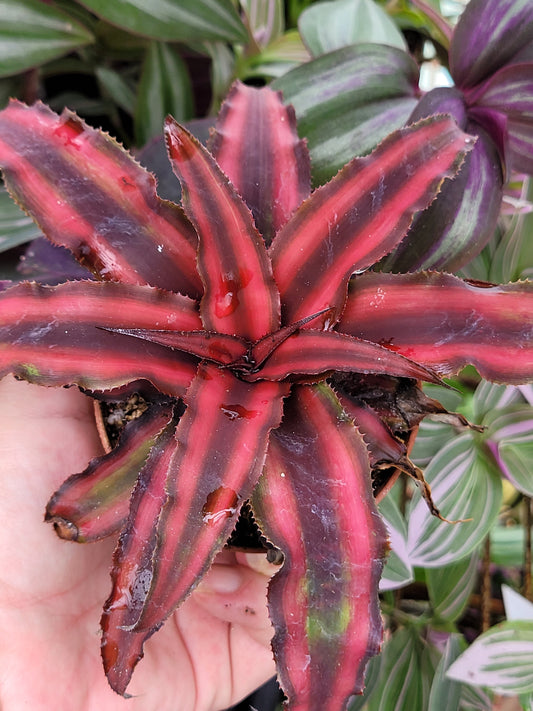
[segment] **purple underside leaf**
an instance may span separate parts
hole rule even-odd
[[[507,132],[507,139],[511,153],[510,162],[515,169],[531,173],[533,166],[533,62],[504,67],[480,86],[476,87],[468,96],[468,100],[474,110],[495,111],[499,112],[507,118],[506,128]]]
[[[365,666],[369,657],[378,652],[381,639],[381,623],[377,593],[387,535],[373,502],[367,449],[361,437],[343,411],[331,390],[325,385],[313,386],[296,386],[285,406],[283,423],[272,435],[264,472],[252,500],[255,515],[264,534],[285,553],[285,564],[269,585],[269,608],[275,631],[273,645],[281,684],[287,696],[289,711],[336,711],[343,707],[350,694],[362,692]]]
[[[113,574],[113,590],[104,610],[103,624],[104,632],[103,653],[106,672],[112,687],[120,693],[124,692],[145,639],[153,633],[198,582],[231,532],[242,502],[249,497],[261,472],[270,430],[280,423],[283,398],[288,388],[276,383],[247,384],[213,365],[202,364],[186,396],[188,407],[165,451],[155,452],[157,463],[146,465],[133,495],[129,519],[116,553]]]
[[[406,274],[383,274],[370,272],[352,279],[346,308],[337,328],[357,337],[375,341],[444,375],[456,372],[467,363],[473,364],[482,376],[490,380],[512,384],[523,383],[533,378],[533,288],[528,282],[497,286],[468,283],[450,275],[434,273]]]
[[[209,330],[255,340],[277,329],[279,325],[279,296],[272,274],[272,269],[265,245],[254,224],[251,212],[211,156],[194,137],[169,118],[165,130],[171,163],[182,184],[184,209],[194,225],[199,236],[198,269],[204,284],[204,293],[200,307],[204,327]]]
[[[172,418],[173,410],[172,405],[161,405],[152,407],[140,417],[126,425],[117,445],[110,453],[93,460],[83,472],[69,477],[52,497],[47,505],[45,519],[52,522],[61,537],[83,543],[97,540],[120,530],[123,526],[128,516],[131,494],[140,471],[161,431],[167,426]]]
[[[530,0],[470,0],[454,31],[450,51],[450,68],[455,84],[461,88],[472,87],[488,78],[532,42],[533,34],[533,6]]]
[[[390,136],[369,156],[352,161],[328,184],[318,189],[302,205],[276,237],[269,251],[284,310],[282,317],[285,324],[332,306],[339,316],[345,299],[347,282],[353,272],[367,268],[393,249],[406,233],[415,212],[426,207],[436,195],[444,176],[455,176],[466,152],[472,148],[473,140],[459,129],[449,117],[438,117],[398,131]]]
[[[32,107],[14,101],[0,114],[0,163],[8,189],[14,198],[33,218],[48,238],[55,244],[68,247],[80,261],[100,278],[138,284],[147,283],[198,298],[201,294],[201,283],[196,270],[196,234],[180,207],[157,197],[154,177],[143,168],[115,141],[105,134],[87,126],[74,114],[66,110],[60,117],[40,103]]]
[[[296,123],[292,106],[284,107],[279,94],[266,87],[259,90],[237,82],[232,87],[222,106],[217,119],[216,131],[210,140],[209,147],[218,164],[229,178],[252,212],[255,222],[268,246],[275,234],[287,221],[299,205],[310,193],[310,160],[304,141],[300,140],[296,131]]]
[[[137,379],[148,379],[162,392],[176,396],[182,396],[196,372],[196,359],[151,343],[131,339],[103,329],[122,327],[149,327],[156,324],[176,327],[180,330],[197,329],[201,326],[195,303],[191,299],[150,287],[107,282],[82,281],[47,287],[32,283],[22,283],[0,294],[0,376],[10,372],[31,382],[44,385],[77,385],[92,390],[115,388]]]
[[[280,344],[257,373],[245,376],[248,381],[265,380],[280,380],[292,376],[321,374],[330,371],[351,371],[365,373],[379,373],[425,380],[437,383],[442,382],[434,373],[375,343],[354,338],[342,333],[302,329]]]

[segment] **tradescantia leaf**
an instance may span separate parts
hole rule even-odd
[[[435,655],[415,629],[403,628],[393,634],[385,646],[382,654],[379,679],[368,702],[368,711],[407,711],[427,711],[430,689],[436,665]]]
[[[531,463],[533,455],[533,412],[531,407],[527,405],[515,405],[504,410],[494,411],[483,421],[487,426],[487,435],[488,445],[506,478],[514,485],[517,490],[529,496],[533,496],[533,483],[531,473]]]
[[[407,529],[405,521],[393,497],[388,495],[379,504],[379,512],[383,516],[389,536],[390,548],[380,582],[380,591],[397,589],[406,585],[414,579],[413,570],[407,552]]]
[[[201,293],[201,284],[196,271],[196,233],[178,206],[161,200],[156,193],[155,178],[145,170],[109,136],[86,125],[74,114],[66,110],[60,117],[40,103],[30,107],[13,100],[0,117],[0,164],[8,190],[19,205],[25,209],[53,243],[69,248],[80,262],[92,270],[99,278],[130,283],[147,283],[196,297]]]
[[[230,0],[152,0],[148,3],[142,3],[137,0],[123,0],[119,3],[111,3],[106,0],[79,0],[81,4],[108,22],[133,33],[163,41],[182,41],[189,42],[207,40],[217,40],[246,43],[248,38],[246,31]]]
[[[0,252],[7,250],[34,239],[40,236],[40,232],[31,219],[24,214],[13,202],[10,198],[6,190],[2,188],[0,191]]]
[[[470,434],[464,434],[457,437],[440,451],[425,470],[425,479],[431,487],[433,499],[447,521],[441,521],[432,516],[425,502],[418,495],[413,500],[408,519],[408,545],[409,559],[412,565],[429,568],[438,567],[459,561],[481,544],[497,517],[502,497],[500,474],[491,458],[480,447],[476,447]]]
[[[291,106],[284,107],[280,95],[267,88],[258,90],[238,82],[232,88],[224,102],[218,117],[216,131],[210,140],[209,147],[218,164],[229,178],[252,212],[257,227],[267,245],[271,243],[275,233],[286,223],[296,209],[310,194],[310,170],[309,155],[304,142],[298,138],[294,113]]]
[[[137,101],[135,111],[135,137],[137,146],[143,146],[151,139],[161,134],[165,118],[169,113],[177,120],[183,122],[191,119],[194,113],[191,82],[186,65],[173,47],[166,43],[154,41],[150,43],[147,50],[137,94]]]
[[[253,222],[252,215],[211,156],[194,137],[169,118],[165,130],[171,163],[182,184],[184,207],[199,235],[198,270],[204,283],[204,294],[199,307],[205,329],[255,340],[279,328],[279,296],[272,274],[272,268],[263,242]]]
[[[345,46],[360,43],[374,43],[406,49],[406,44],[402,34],[386,12],[372,0],[335,0],[331,2],[319,2],[304,10],[298,20],[298,27],[303,40],[314,57],[325,54]]]
[[[507,127],[510,152],[509,161],[515,170],[533,173],[533,61],[526,63],[504,67],[477,89],[469,99],[473,106],[474,110],[478,107],[503,113],[507,118]]]
[[[431,689],[428,706],[428,711],[457,711],[465,708],[461,705],[462,693],[462,685],[456,681],[447,678],[446,673],[450,665],[459,655],[464,648],[465,644],[460,635],[451,635],[448,639],[442,656],[436,669]]]
[[[66,54],[72,50],[91,43],[95,40],[89,30],[69,15],[50,3],[44,3],[39,0],[0,0],[0,15],[2,19],[0,26],[0,76],[6,76],[22,72]]]
[[[82,543],[97,540],[120,530],[127,520],[132,492],[140,471],[160,433],[169,423],[174,412],[171,405],[150,410],[126,425],[121,435],[118,445],[109,453],[92,461],[86,470],[67,479],[49,501],[46,510],[45,520],[52,522],[56,531],[60,537]]]
[[[506,694],[524,694],[533,692],[533,621],[506,621],[492,628],[474,641],[452,665],[448,671],[448,677],[469,684],[488,687],[497,693]]]
[[[327,711],[341,708],[351,694],[361,692],[367,659],[378,651],[381,638],[381,623],[378,606],[377,590],[386,535],[372,498],[368,456],[363,441],[326,385],[295,386],[285,406],[283,423],[272,435],[264,473],[252,499],[254,513],[265,535],[284,552],[285,564],[269,584],[269,608],[276,632],[273,641],[282,687],[289,698],[290,708],[302,709],[320,708]],[[345,496],[348,485],[354,496]]]
[[[450,275],[434,273],[406,274],[389,274],[367,273],[352,279],[347,304],[338,325],[339,331],[379,343],[433,369],[442,375],[456,372],[467,363],[472,363],[483,377],[500,382],[519,383],[529,381],[533,363],[533,296],[526,282],[499,286],[491,286],[468,283]]]
[[[450,70],[455,83],[462,88],[472,87],[489,77],[505,64],[511,62],[514,55],[531,43],[533,35],[533,7],[528,0],[470,0],[455,29],[450,49]]]
[[[365,44],[342,48],[295,68],[273,83],[273,87],[282,91],[285,101],[295,107],[300,135],[306,137],[311,155],[315,184],[321,184],[330,178],[345,165],[347,158],[368,153],[392,131],[404,125],[416,105],[416,94],[418,79],[418,66],[408,54],[396,48],[373,44]]]
[[[479,559],[478,551],[474,551],[470,556],[448,566],[425,569],[426,582],[434,615],[442,620],[453,622],[460,617],[467,603],[477,581],[477,574]]]
[[[287,225],[278,233],[269,250],[275,278],[283,305],[282,317],[289,323],[327,308],[332,308],[331,318],[335,323],[344,304],[348,279],[354,271],[366,269],[396,246],[408,228],[414,212],[427,206],[435,196],[444,176],[452,177],[456,172],[464,155],[472,146],[472,139],[457,128],[456,123],[446,117],[439,117],[398,131],[390,136],[369,156],[353,160],[326,185],[319,188],[301,206]]]
[[[46,287],[33,283],[22,283],[2,293],[2,308],[0,312],[0,376],[11,373],[37,384],[57,386],[74,384],[93,390],[114,388],[138,379],[149,379],[160,391],[177,396],[183,395],[195,373],[195,360],[154,344],[143,341],[131,349],[131,339],[103,329],[123,326],[154,325],[154,320],[163,325],[187,329],[201,326],[194,302],[186,297],[153,288],[109,282],[65,282],[57,287]]]

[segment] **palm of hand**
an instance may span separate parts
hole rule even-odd
[[[128,692],[135,698],[126,701],[112,692],[104,676],[99,653],[99,617],[110,587],[109,568],[114,540],[106,540],[96,544],[76,545],[58,539],[51,526],[43,524],[43,512],[49,496],[70,473],[84,469],[89,459],[102,452],[94,425],[90,401],[75,390],[43,389],[6,378],[0,382],[0,461],[2,541],[0,547],[0,627],[4,641],[0,647],[0,705],[4,711],[16,711],[25,705],[37,711],[54,708],[77,711],[216,711],[234,704],[275,673],[268,642],[271,635],[265,603],[267,577],[247,567],[245,555],[224,553],[213,569],[202,592],[195,592],[150,641]]]

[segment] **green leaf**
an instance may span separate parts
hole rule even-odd
[[[380,583],[380,590],[392,590],[403,586],[414,580],[413,571],[408,558],[406,546],[407,530],[406,524],[397,504],[392,496],[387,496],[379,503],[379,510],[385,521],[388,531],[391,548],[385,564]]]
[[[240,0],[240,4],[244,10],[246,15],[249,27],[255,41],[259,47],[266,47],[268,44],[282,35],[284,28],[284,5],[283,0]]]
[[[368,711],[427,711],[428,700],[435,666],[433,656],[429,647],[414,629],[400,629],[392,637],[385,647],[382,656],[380,677],[377,686],[373,691],[368,704]]]
[[[523,694],[533,692],[533,621],[506,621],[492,628],[477,639],[454,663],[448,671],[449,678],[470,684],[487,687],[500,694]]]
[[[491,561],[496,565],[506,567],[522,567],[524,560],[524,552],[525,538],[523,526],[515,525],[513,526],[494,526],[490,532],[491,554]]]
[[[93,37],[88,30],[65,13],[57,9],[54,5],[46,4],[38,0],[0,0],[0,76],[7,76],[21,72],[65,54],[77,48],[93,42]]]
[[[488,425],[487,437],[490,441],[490,446],[496,448],[495,455],[505,475],[519,491],[529,496],[533,496],[533,478],[531,472],[531,463],[533,459],[533,408],[528,405],[516,405],[508,408],[503,412],[495,412],[493,417],[489,416],[486,421]]]
[[[405,124],[416,104],[416,94],[418,79],[418,68],[410,56],[397,48],[374,44],[362,44],[342,48],[297,67],[272,83],[274,88],[282,91],[285,101],[294,105],[300,134],[307,138],[311,156],[315,183],[325,182],[354,156],[367,154],[389,133]]]
[[[459,635],[452,635],[448,640],[444,653],[437,667],[433,681],[430,694],[429,703],[427,711],[457,711],[460,707],[462,684],[451,680],[446,677],[446,672],[451,663],[456,659],[464,648],[464,643]]]
[[[335,0],[331,2],[320,2],[313,5],[304,11],[300,17],[298,25],[302,38],[314,57],[322,55],[345,46],[360,43],[373,43],[394,46],[403,50],[407,49],[403,36],[386,12],[372,0]]]
[[[458,523],[448,523],[432,516],[425,502],[417,495],[410,510],[408,528],[408,547],[411,564],[423,567],[439,567],[461,560],[477,547],[488,533],[498,514],[502,496],[500,475],[489,455],[481,448],[476,447],[472,435],[463,434],[452,441],[433,459],[425,472],[425,477],[432,489],[433,500],[443,515],[450,521],[462,521]]]
[[[0,253],[36,238],[41,234],[32,219],[23,213],[21,209],[13,202],[4,188],[0,188]]]
[[[109,2],[109,0],[80,0],[80,3],[108,22],[133,33],[163,41],[181,41],[218,40],[246,43],[248,38],[246,31],[230,0],[152,0],[145,2],[138,0],[122,0],[118,2]]]
[[[160,42],[152,42],[148,48],[138,91],[137,104],[135,114],[135,125],[136,143],[141,146],[146,144],[150,139],[162,134],[165,117],[169,114],[179,121],[183,122],[192,118],[194,112],[192,90],[189,74],[185,63],[170,45]]]
[[[479,559],[478,554],[475,550],[471,556],[450,565],[438,568],[429,568],[425,570],[426,582],[434,614],[440,619],[452,622],[460,617],[467,603],[477,579],[476,572]]]
[[[96,68],[95,73],[104,94],[110,97],[114,102],[118,106],[131,116],[134,112],[135,108],[135,94],[132,88],[119,72],[109,68],[101,66]]]

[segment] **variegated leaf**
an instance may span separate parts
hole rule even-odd
[[[373,504],[368,457],[363,441],[327,386],[296,386],[285,406],[283,424],[272,434],[265,470],[252,501],[255,515],[266,536],[284,552],[285,564],[271,581],[269,588],[270,613],[276,631],[273,642],[281,683],[289,699],[288,709],[332,711],[341,708],[351,694],[361,692],[366,661],[379,650],[381,627],[377,598],[377,590],[385,541],[385,530]]]
[[[434,197],[444,177],[455,174],[465,154],[473,145],[471,138],[460,131],[451,119],[442,116],[398,131],[387,138],[370,156],[352,161],[331,181],[317,190],[301,206],[287,225],[279,232],[270,248],[274,274],[282,298],[284,323],[294,321],[329,307],[334,312],[327,317],[335,321],[340,314],[345,300],[347,280],[354,271],[366,269],[394,248],[404,236],[415,212],[427,206]]]
[[[300,65],[274,82],[272,86],[282,91],[285,101],[295,107],[300,135],[307,139],[311,155],[314,184],[321,184],[330,179],[350,158],[368,153],[391,132],[403,126],[415,107],[418,81],[418,68],[415,61],[405,52],[395,47],[365,43],[342,48]]]
[[[144,639],[151,635],[198,583],[231,532],[242,502],[249,498],[261,472],[270,429],[279,425],[284,387],[274,383],[245,384],[230,373],[208,364],[202,364],[185,398],[188,406],[177,427],[173,441],[162,453],[161,470],[157,466],[153,481],[147,481],[148,464],[133,496],[129,520],[117,551],[113,574],[114,586],[104,613],[105,644],[103,649],[108,677],[113,688],[123,694],[140,653]],[[113,651],[117,644],[119,648],[118,657]]]
[[[533,621],[506,621],[492,628],[474,641],[452,665],[447,672],[448,677],[469,684],[487,687],[498,693],[505,694],[523,694],[533,692]]]
[[[533,7],[529,0],[470,0],[455,29],[450,49],[450,68],[455,84],[464,89],[474,86],[487,78],[505,64],[511,62],[514,55],[531,43],[533,35]]]
[[[309,155],[305,143],[298,138],[293,107],[284,106],[278,93],[266,87],[259,90],[237,82],[233,86],[223,104],[217,119],[216,130],[210,140],[209,147],[218,164],[229,178],[252,212],[256,225],[268,246],[275,234],[287,221],[299,205],[310,193],[310,170]]]
[[[418,362],[427,365],[443,375],[454,373],[467,363],[475,365],[481,375],[492,380],[517,384],[533,378],[533,287],[527,282],[498,286],[468,283],[450,275],[434,273],[406,274],[389,274],[367,273],[352,280],[347,304],[338,326],[339,330],[357,337],[377,342]]]
[[[426,582],[434,615],[442,620],[453,622],[459,618],[462,613],[477,582],[477,575],[479,560],[479,552],[475,550],[471,555],[457,562],[447,566],[434,568],[426,568],[425,573]]]
[[[481,544],[497,517],[502,496],[500,475],[491,457],[480,447],[476,446],[470,433],[458,436],[446,446],[434,457],[424,473],[426,481],[430,485],[434,502],[448,522],[433,517],[424,500],[417,494],[413,500],[408,517],[408,547],[409,559],[412,565],[429,568],[438,567],[459,561]]]
[[[92,390],[109,389],[140,379],[148,379],[164,393],[182,396],[196,372],[196,359],[146,341],[137,341],[132,349],[132,339],[104,329],[133,326],[152,326],[156,323],[181,329],[195,329],[201,326],[195,303],[186,297],[150,287],[108,282],[81,281],[64,283],[53,288],[31,283],[22,283],[0,294],[0,339],[3,345],[0,351],[0,376],[10,372],[31,382],[46,385],[77,385]]]
[[[406,523],[392,495],[388,495],[379,503],[379,510],[384,519],[389,536],[390,548],[380,582],[380,591],[399,589],[414,580],[414,575],[407,551],[407,528]]]
[[[45,234],[54,243],[69,248],[77,258],[101,279],[137,284],[145,283],[197,297],[201,294],[201,283],[196,271],[196,233],[178,206],[161,200],[156,193],[155,178],[141,167],[117,142],[102,132],[89,127],[74,114],[66,110],[60,117],[40,103],[30,107],[13,100],[0,116],[0,165],[8,188],[15,201],[29,213]]]
[[[172,417],[172,406],[164,406],[151,408],[139,418],[127,424],[122,432],[119,442],[111,452],[92,461],[82,473],[73,475],[67,479],[49,501],[46,510],[45,520],[50,521],[60,537],[82,543],[97,540],[120,530],[127,520],[131,495],[139,474],[159,434],[169,423]]]
[[[195,226],[199,236],[198,269],[204,283],[204,295],[201,302],[201,314],[205,329],[256,340],[277,329],[279,325],[279,298],[265,246],[253,223],[251,214],[212,157],[193,136],[169,118],[165,130],[171,163],[182,184],[184,208]]]

